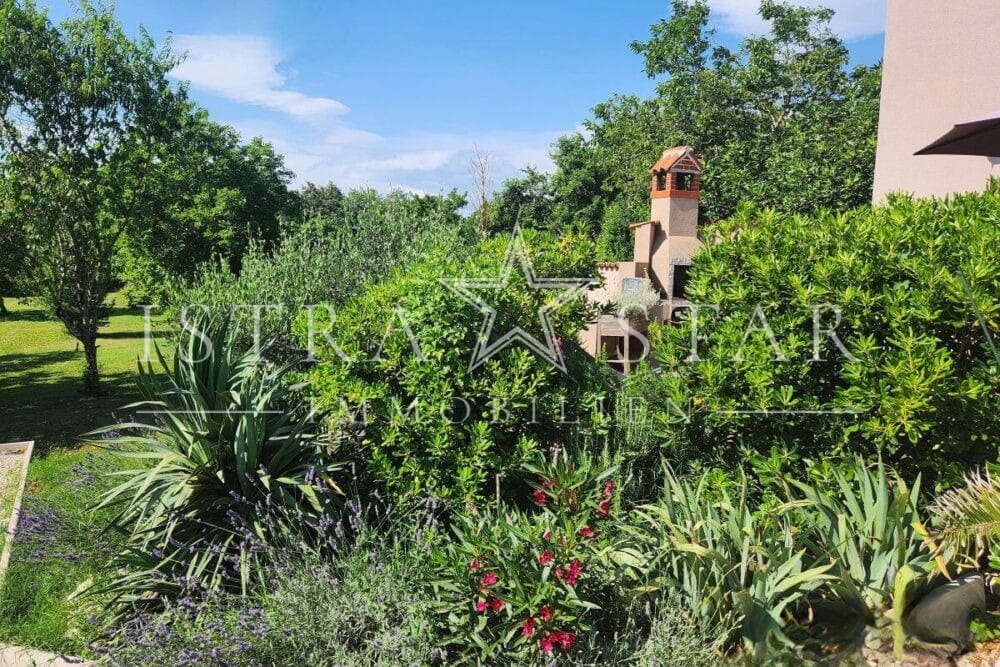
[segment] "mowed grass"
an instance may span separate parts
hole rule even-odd
[[[46,316],[42,307],[21,305],[8,298],[5,303],[13,315],[0,319],[0,442],[36,440],[35,452],[29,470],[22,519],[0,595],[0,641],[77,655],[86,653],[86,644],[94,638],[93,615],[100,610],[93,599],[72,595],[81,585],[105,575],[108,556],[121,544],[118,535],[104,531],[110,516],[108,511],[93,512],[101,492],[114,482],[108,473],[120,468],[119,458],[79,439],[82,434],[126,417],[121,407],[137,399],[134,382],[137,357],[144,353],[144,321],[142,311],[113,306],[108,326],[101,329],[98,358],[105,393],[97,398],[82,394],[83,354],[75,340],[66,333],[61,323]]]

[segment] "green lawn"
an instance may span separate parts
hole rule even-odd
[[[113,307],[108,327],[102,328],[98,358],[106,395],[94,398],[80,392],[84,354],[58,321],[48,318],[40,307],[18,305],[12,298],[5,301],[13,315],[0,319],[0,442],[35,440],[36,445],[24,498],[22,520],[0,596],[0,641],[57,651],[80,654],[92,636],[91,613],[96,611],[91,600],[67,599],[83,582],[101,575],[108,555],[119,544],[115,536],[101,532],[108,517],[90,510],[102,490],[110,483],[107,473],[118,465],[118,460],[95,446],[81,443],[77,436],[117,420],[123,406],[136,399],[133,382],[137,356],[143,352],[143,311]]]

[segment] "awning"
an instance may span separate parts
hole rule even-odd
[[[947,133],[926,147],[916,152],[915,155],[970,155],[992,157],[1000,157],[1000,113],[995,113],[990,116],[957,124]]]

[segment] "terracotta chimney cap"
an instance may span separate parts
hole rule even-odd
[[[693,148],[689,146],[677,146],[668,149],[663,152],[660,158],[650,169],[651,172],[668,171],[675,167],[680,167],[700,174],[703,168]]]

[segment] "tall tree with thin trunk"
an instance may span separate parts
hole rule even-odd
[[[20,230],[25,243],[26,272],[37,294],[45,298],[68,332],[80,341],[86,359],[84,390],[96,394],[100,389],[97,356],[99,327],[107,314],[105,303],[115,278],[114,264],[117,241],[130,227],[150,220],[152,172],[164,156],[174,122],[185,106],[184,91],[173,88],[165,77],[177,62],[166,47],[159,50],[145,31],[135,41],[128,38],[108,7],[81,2],[74,17],[56,25],[30,0],[0,0],[0,214]]]

